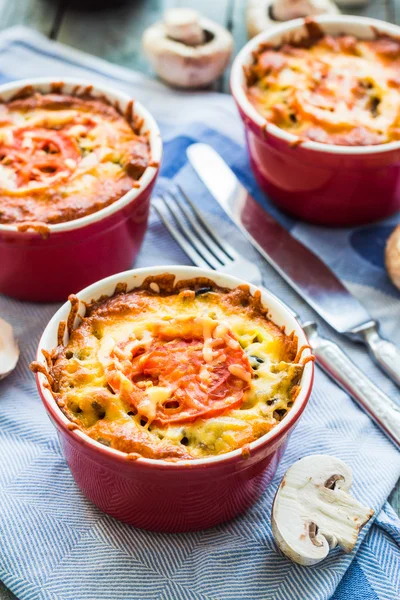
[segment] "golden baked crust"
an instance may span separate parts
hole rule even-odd
[[[135,186],[135,182],[140,178],[150,161],[148,135],[141,132],[142,121],[134,116],[133,102],[129,104],[124,116],[104,98],[95,98],[87,94],[77,96],[58,93],[41,94],[28,89],[29,93],[0,104],[0,223],[7,224],[39,223],[52,224],[70,221],[95,212],[116,201]]]
[[[295,335],[288,335],[269,320],[260,300],[259,292],[252,296],[247,285],[231,290],[219,288],[211,280],[200,278],[174,283],[174,275],[166,275],[148,278],[141,287],[128,292],[121,288],[110,298],[103,298],[87,307],[86,314],[79,326],[72,332],[66,346],[60,344],[48,358],[48,379],[56,401],[73,424],[101,443],[130,454],[159,459],[193,459],[222,454],[247,445],[269,431],[286,415],[299,391],[299,383],[304,365]],[[60,343],[66,326],[71,331],[78,304],[72,296],[73,308],[69,322],[60,328]],[[44,370],[34,362],[32,370]]]
[[[400,139],[400,40],[381,35],[372,40],[359,40],[350,35],[332,36],[323,34],[315,23],[308,23],[309,36],[303,39],[286,43],[277,48],[267,44],[261,45],[255,54],[253,63],[246,72],[248,98],[260,114],[270,122],[304,140],[347,146],[359,146],[381,144]]]

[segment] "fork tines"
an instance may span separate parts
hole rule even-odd
[[[216,232],[207,222],[194,204],[180,186],[176,186],[176,190],[168,190],[152,200],[153,207],[170,233],[185,252],[198,267],[219,269],[233,262],[239,256],[231,245],[221,240]]]

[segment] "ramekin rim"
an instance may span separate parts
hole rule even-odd
[[[144,120],[144,126],[149,132],[151,161],[155,164],[147,167],[144,173],[138,182],[141,186],[133,188],[113,203],[91,214],[65,222],[46,225],[52,235],[81,229],[108,218],[135,200],[153,181],[157,175],[162,158],[163,148],[160,130],[152,114],[138,101],[125,92],[97,82],[93,83],[85,79],[69,77],[59,78],[51,76],[20,79],[0,85],[0,99],[3,93],[26,86],[37,88],[54,83],[63,83],[67,85],[91,86],[94,92],[99,92],[111,97],[115,97],[122,102],[134,101],[135,110]],[[24,232],[19,231],[18,224],[0,224],[0,232],[15,233],[21,235],[32,234],[31,230]]]
[[[240,108],[252,122],[261,128],[267,128],[268,134],[292,145],[299,142],[298,136],[290,133],[267,121],[256,109],[247,98],[243,84],[243,66],[247,64],[251,53],[263,42],[282,33],[293,31],[303,26],[308,18],[298,18],[275,26],[259,34],[247,42],[237,55],[232,66],[230,80],[231,93]],[[301,148],[313,151],[331,154],[361,156],[384,153],[400,149],[400,140],[383,144],[360,146],[342,146],[310,141],[301,142]],[[358,24],[373,27],[385,33],[400,36],[400,26],[370,17],[351,15],[317,15],[312,17],[313,21],[323,24]]]
[[[77,429],[68,429],[71,422],[64,414],[51,393],[44,384],[47,379],[40,373],[36,373],[36,381],[39,392],[46,409],[53,417],[67,435],[78,439],[81,444],[87,445],[109,458],[128,464],[138,464],[151,468],[173,469],[182,468],[199,468],[239,460],[243,454],[241,448],[219,455],[198,459],[168,460],[140,457],[134,461],[127,460],[127,453],[110,448],[91,438],[84,432]],[[133,269],[107,277],[81,290],[77,295],[79,297],[88,295],[92,298],[96,298],[96,290],[110,282],[117,283],[133,275],[150,275],[155,273],[172,273],[185,278],[192,276],[222,277],[237,285],[247,283],[253,293],[258,287],[243,280],[214,270],[182,265],[163,265],[158,267],[145,267],[137,269]],[[261,446],[273,443],[275,439],[296,424],[306,406],[312,390],[314,377],[314,361],[308,361],[304,368],[303,376],[307,378],[293,404],[289,412],[280,423],[267,433],[256,440],[250,443],[250,455]],[[56,312],[47,324],[39,341],[36,358],[40,363],[44,361],[41,351],[43,340],[49,328],[57,329],[61,313],[70,306],[66,301]],[[285,316],[285,320],[293,321],[303,337],[302,343],[308,344],[307,336],[297,319],[290,314],[279,298],[269,295],[269,291],[264,288],[260,292],[267,295],[272,304],[277,304]],[[311,355],[311,351],[306,348],[304,356]]]

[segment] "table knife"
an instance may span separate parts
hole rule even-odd
[[[259,204],[248,192],[219,154],[210,146],[200,143],[195,143],[188,147],[187,154],[191,164],[204,184],[228,215],[269,263],[306,302],[336,331],[366,345],[372,357],[385,373],[400,387],[400,350],[391,342],[380,336],[377,322],[371,318],[366,309],[346,288],[326,264],[304,245],[296,239],[268,213]]]

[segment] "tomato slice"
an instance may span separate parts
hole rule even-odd
[[[17,186],[26,186],[32,181],[52,184],[54,179],[64,174],[66,176],[72,171],[80,156],[80,151],[75,141],[60,131],[41,128],[20,128],[14,132],[14,143],[12,147],[2,147],[1,152],[7,165],[12,165],[17,175]]]
[[[155,339],[145,348],[138,348],[129,365],[124,361],[124,376],[128,378],[132,384],[127,394],[120,379],[114,369],[108,373],[108,382],[116,393],[124,392],[124,398],[139,414],[146,399],[146,389],[150,386],[159,386],[171,392],[162,404],[157,404],[152,422],[160,426],[190,422],[200,418],[209,418],[217,416],[227,410],[239,407],[243,403],[245,393],[249,388],[252,371],[245,353],[238,344],[229,343],[233,337],[230,333],[228,338],[216,340],[212,361],[206,362],[203,355],[204,340],[196,338],[163,340]]]
[[[68,158],[76,160],[80,157],[80,151],[75,141],[59,130],[53,130],[42,128],[20,128],[14,132],[14,138],[16,147],[24,151],[31,156],[42,157],[45,155],[51,155],[64,160]]]

